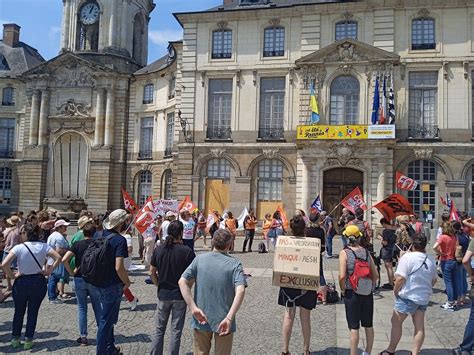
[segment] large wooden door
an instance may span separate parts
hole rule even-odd
[[[206,189],[205,200],[206,212],[210,210],[216,210],[222,214],[224,210],[229,208],[230,196],[229,189],[229,185],[227,181],[219,179],[208,179],[206,182]]]
[[[331,169],[324,172],[324,178],[323,182],[324,186],[323,191],[323,207],[328,213],[336,207],[344,197],[348,195],[354,188],[359,187],[363,193],[363,172],[349,168],[334,168],[336,169]],[[342,209],[340,205],[332,215],[333,217],[337,218],[341,215]]]

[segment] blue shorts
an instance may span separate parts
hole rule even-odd
[[[427,305],[419,305],[414,302],[410,300],[397,297],[395,302],[394,309],[396,311],[403,314],[408,314],[413,315],[417,310],[425,312],[427,309]]]

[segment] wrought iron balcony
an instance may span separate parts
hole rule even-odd
[[[280,140],[284,139],[284,132],[283,128],[260,128],[259,131],[259,137],[260,139],[269,140]]]
[[[15,106],[15,103],[11,101],[2,101],[2,106]]]
[[[0,158],[12,158],[14,157],[13,150],[11,149],[0,149]]]
[[[209,127],[207,131],[207,138],[213,140],[227,140],[231,139],[232,133],[231,128],[229,127],[225,128],[219,127]]]
[[[164,157],[171,157],[172,155],[172,149],[171,147],[167,147],[164,152]]]
[[[411,139],[439,139],[439,129],[437,125],[420,125],[416,126],[409,126],[408,133],[408,138]]]
[[[152,151],[150,150],[140,150],[138,155],[138,159],[152,159]]]

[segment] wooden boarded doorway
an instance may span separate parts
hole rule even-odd
[[[334,209],[342,199],[350,193],[354,188],[359,187],[363,193],[363,172],[350,168],[334,168],[324,172],[323,183],[323,207],[328,213]],[[340,206],[332,214],[333,218],[339,218],[342,212],[342,206]]]

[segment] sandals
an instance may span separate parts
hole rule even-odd
[[[381,352],[380,351],[379,355],[395,355],[395,352],[390,352],[387,350],[385,350]]]

